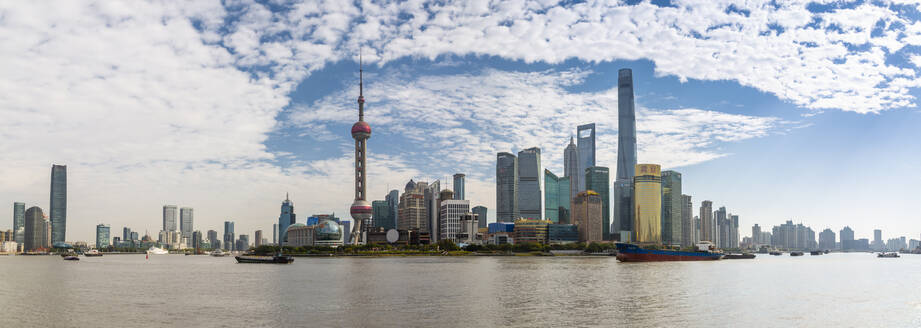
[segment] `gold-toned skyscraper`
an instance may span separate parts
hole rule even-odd
[[[647,243],[662,244],[661,211],[662,213],[662,194],[661,171],[660,165],[654,164],[639,164],[635,166],[634,187],[634,203],[633,207],[634,211],[634,240],[638,243]]]

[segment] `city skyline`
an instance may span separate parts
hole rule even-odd
[[[15,120],[0,122],[3,131],[35,131],[2,139],[0,202],[7,205],[0,229],[11,229],[14,201],[50,213],[48,165],[67,165],[66,240],[94,240],[97,223],[156,233],[162,204],[182,204],[196,209],[194,225],[202,230],[219,228],[223,221],[234,221],[243,234],[272,228],[282,194],[288,191],[302,213],[336,213],[344,218],[353,199],[353,139],[344,132],[354,121],[358,44],[365,46],[369,122],[375,124],[375,138],[368,141],[368,201],[379,200],[411,179],[442,182],[448,189],[452,173],[465,172],[465,198],[488,209],[490,221],[495,219],[495,153],[516,153],[531,147],[540,147],[542,167],[563,176],[563,150],[580,125],[595,123],[596,166],[617,167],[617,72],[622,68],[633,69],[636,112],[637,160],[682,173],[682,192],[697,200],[713,200],[715,209],[724,205],[740,217],[739,227],[803,222],[817,231],[851,226],[858,236],[871,237],[873,228],[911,237],[921,232],[921,221],[910,205],[916,200],[908,188],[921,177],[912,166],[921,160],[913,140],[921,139],[921,116],[916,107],[919,56],[913,50],[917,12],[893,5],[859,5],[878,8],[870,22],[842,20],[853,7],[790,5],[784,8],[728,8],[715,4],[669,8],[647,4],[595,10],[624,14],[658,13],[648,32],[675,32],[682,41],[669,44],[613,38],[629,46],[596,45],[571,23],[547,13],[561,11],[584,17],[577,5],[523,11],[558,22],[571,42],[547,34],[549,48],[537,52],[524,41],[511,49],[422,46],[395,47],[412,39],[400,34],[375,35],[376,30],[356,19],[357,10],[345,11],[343,25],[362,33],[306,36],[304,42],[278,42],[272,34],[256,40],[244,38],[247,32],[264,33],[262,16],[243,15],[222,23],[219,18],[242,10],[205,4],[181,13],[153,4],[132,4],[137,24],[163,31],[162,20],[175,29],[168,39],[128,24],[106,25],[108,10],[78,22],[53,14],[65,8],[41,8],[41,3],[9,3],[0,8],[12,17],[35,17],[37,26],[11,19],[0,23],[0,34],[17,36],[0,60],[5,82],[17,81],[7,91],[22,97],[0,99],[0,113]],[[791,60],[837,72],[848,71],[869,76],[866,80],[833,73],[842,80],[828,87],[830,77],[779,64],[768,71],[750,71],[758,65],[706,47],[682,48],[683,43],[741,49],[758,42],[785,42],[819,58],[765,52],[766,60]],[[787,31],[810,30],[809,22],[783,21],[769,27],[740,12],[779,16],[784,9],[799,12],[826,30],[833,24],[846,24],[805,46],[794,46]],[[885,50],[892,54],[865,61],[823,56],[810,48],[844,49],[856,58]],[[669,15],[692,9],[714,14],[696,28]],[[51,20],[77,31],[102,29],[111,32],[107,38],[49,29]],[[104,56],[88,56],[73,43],[98,44]],[[449,27],[503,26],[499,23],[447,21]],[[861,36],[869,49],[844,45],[844,36]],[[158,70],[203,66],[207,69],[174,73],[187,83]],[[243,6],[282,18],[285,12],[255,4]],[[741,42],[716,36],[723,33],[755,33]],[[130,59],[165,50],[162,61]],[[681,63],[655,49],[688,54]],[[437,44],[459,42],[458,36],[436,35]],[[280,47],[298,54],[286,57],[266,50]],[[71,65],[97,70],[87,75],[66,69]],[[729,20],[742,28],[735,32],[718,27]],[[380,22],[382,13],[371,11],[365,22]],[[287,32],[295,23],[283,18],[277,27]],[[56,36],[33,48],[44,32]],[[877,20],[887,23],[875,34],[869,32]],[[845,208],[842,203],[874,204],[861,208]],[[151,80],[167,89],[163,92],[147,87]],[[901,177],[896,183],[885,177],[894,171]],[[76,91],[50,81],[78,85]],[[598,26],[599,30],[619,31],[616,26]],[[502,36],[485,33],[483,41]],[[603,24],[586,15],[587,23]],[[794,81],[789,76],[812,76]]]

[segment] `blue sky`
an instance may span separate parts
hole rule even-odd
[[[820,230],[850,225],[859,236],[870,237],[874,228],[882,228],[885,237],[921,237],[917,192],[921,114],[917,107],[921,43],[918,3],[897,1],[865,3],[660,1],[613,4],[545,1],[381,2],[198,1],[193,3],[76,1],[59,3],[3,3],[0,11],[0,71],[0,131],[0,203],[21,202],[47,208],[50,164],[69,165],[69,240],[91,239],[97,222],[156,233],[162,204],[195,207],[197,230],[220,229],[222,220],[234,220],[238,231],[270,230],[285,192],[290,192],[299,215],[334,212],[345,216],[352,197],[352,142],[348,130],[357,117],[357,56],[361,47],[366,63],[367,118],[374,132],[369,142],[369,193],[375,200],[411,179],[442,180],[456,172],[468,173],[467,197],[494,210],[494,153],[541,146],[544,167],[561,174],[563,149],[577,124],[598,124],[598,165],[614,166],[616,155],[616,71],[631,67],[635,84],[640,162],[656,163],[684,173],[684,192],[693,196],[695,208],[706,198],[740,216],[744,236],[753,223],[769,227],[792,219]]]

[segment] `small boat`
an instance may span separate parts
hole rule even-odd
[[[790,251],[790,256],[803,256],[804,254],[803,252],[797,251],[792,251],[791,253]]]
[[[274,256],[243,255],[234,257],[238,263],[254,263],[277,264],[285,264],[292,263],[295,259],[291,256],[278,254]]]
[[[165,255],[169,254],[169,251],[164,249],[153,246],[151,246],[150,249],[147,250],[147,254],[150,255]]]
[[[228,253],[226,253],[219,249],[215,250],[210,253],[210,256],[219,257],[223,257],[228,255]]]
[[[728,254],[723,256],[723,259],[753,259],[756,257],[755,254],[749,253],[744,253],[740,254]]]
[[[878,254],[878,258],[898,258],[900,257],[898,253],[894,252],[886,253],[881,253],[883,252],[879,253]]]
[[[771,255],[778,256],[782,255],[782,252],[778,251],[771,251],[769,254]]]
[[[679,251],[664,249],[646,249],[634,244],[624,243],[615,243],[617,250],[616,258],[622,262],[643,262],[666,261],[690,261],[713,260],[718,260],[724,257],[722,253],[710,251],[708,244],[698,244],[698,251]]]
[[[825,254],[821,251],[812,251],[811,250],[810,255],[822,255]]]
[[[824,250],[824,254],[829,254],[830,252],[830,250],[826,250],[828,249]]]
[[[103,254],[97,250],[95,249],[94,249],[84,253],[84,256],[89,257],[99,257],[103,256]]]
[[[68,255],[70,256],[65,256],[64,255],[63,260],[70,261],[79,261],[79,257],[74,255]]]

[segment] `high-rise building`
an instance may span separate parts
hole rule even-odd
[[[753,246],[757,246],[762,244],[761,237],[761,228],[758,224],[754,224],[752,227],[752,242]]]
[[[571,199],[570,196],[570,178],[566,177],[560,178],[545,168],[544,173],[544,201],[545,205],[544,214],[545,219],[551,221],[556,224],[559,223],[569,223],[569,212]]]
[[[241,234],[238,239],[236,243],[235,250],[242,251],[248,250],[249,248],[249,236],[245,234]]]
[[[695,227],[693,217],[693,211],[692,196],[682,194],[681,197],[682,206],[681,219],[682,223],[681,240],[681,246],[691,246],[696,243],[695,236]]]
[[[603,217],[602,213],[603,209],[603,203],[600,195],[596,192],[589,190],[578,193],[572,202],[572,207],[571,216],[573,224],[578,225],[579,237],[579,241],[587,243],[603,241]]]
[[[804,250],[812,250],[818,246],[815,242],[815,234],[812,229],[801,224],[794,224],[792,220],[788,220],[783,224],[778,226],[774,226],[772,230],[771,241],[772,246],[780,248]]]
[[[730,239],[728,244],[730,248],[739,248],[739,216],[737,215],[729,214],[730,235]],[[814,242],[815,238],[813,232],[813,236],[810,240]],[[811,233],[812,231],[810,228],[809,230]]]
[[[103,224],[98,224],[96,227],[96,249],[100,249],[108,247],[110,244],[110,226]]]
[[[683,245],[682,236],[682,210],[684,206],[682,195],[682,181],[681,174],[675,171],[667,170],[662,172],[661,176],[662,184],[662,235],[663,243],[669,245]]]
[[[122,239],[125,241],[130,241],[131,239],[131,229],[127,227],[123,227],[123,234]]]
[[[428,224],[428,232],[430,232],[431,240],[433,242],[437,241],[438,235],[439,213],[440,206],[439,205],[439,196],[441,191],[439,179],[427,185],[423,192],[424,196],[426,217]]]
[[[542,219],[542,212],[543,206],[541,182],[541,148],[533,147],[518,152],[518,176],[517,180],[518,186],[518,208],[519,216],[526,218]]]
[[[399,218],[397,227],[401,230],[417,230],[429,232],[429,223],[427,217],[424,194],[427,184],[423,183],[417,183],[412,180],[410,180],[405,187],[404,192],[400,197],[398,213]]]
[[[46,248],[48,235],[46,230],[48,225],[47,220],[44,219],[44,214],[40,207],[33,206],[26,210],[25,214],[24,231],[24,251],[33,251]]]
[[[370,224],[373,209],[370,202],[367,201],[366,194],[367,187],[366,172],[366,162],[367,147],[366,142],[371,136],[372,131],[370,125],[364,121],[364,105],[365,101],[363,95],[363,70],[360,59],[359,80],[359,94],[358,101],[359,117],[358,121],[352,126],[351,131],[352,136],[355,141],[355,198],[350,210],[354,225],[350,238],[343,238],[343,240],[349,239],[353,240],[356,244],[363,242],[361,233],[365,230],[364,225]]]
[[[458,200],[462,200],[466,199],[465,196],[465,174],[461,173],[456,173],[453,177],[454,199]]]
[[[279,240],[284,241],[286,237],[285,233],[288,227],[296,222],[296,215],[294,211],[294,207],[293,203],[290,199],[288,193],[286,193],[286,199],[282,202],[280,215],[278,220],[278,224]]]
[[[255,238],[254,242],[254,246],[257,247],[262,246],[263,242],[263,234],[262,230],[256,230],[254,234],[254,238]]]
[[[230,221],[224,221],[224,238],[223,244],[225,250],[235,250],[234,247],[235,236],[234,229],[234,222]],[[281,240],[284,241],[284,239]]]
[[[699,241],[709,241],[715,244],[716,238],[713,233],[715,229],[713,219],[712,202],[708,200],[703,200],[699,209],[700,214],[699,215],[700,222],[699,233]]]
[[[191,238],[193,230],[193,209],[188,207],[182,207],[180,210],[180,230],[182,234],[183,238]]]
[[[208,230],[207,233],[207,238],[213,249],[217,249],[220,248],[220,240],[218,239],[218,235],[217,231],[213,230]]]
[[[25,214],[25,204],[21,202],[14,202],[13,222],[13,226],[14,240],[17,244],[23,244],[24,240]]]
[[[497,154],[496,180],[496,222],[513,222],[519,215],[518,192],[519,194],[518,175],[518,158],[513,154],[506,152],[501,152]]]
[[[455,240],[458,233],[461,233],[461,225],[460,220],[463,215],[470,212],[470,202],[466,200],[447,199],[440,202],[440,219],[439,240]]]
[[[597,192],[602,201],[602,218],[603,240],[610,240],[612,239],[610,231],[610,183],[611,183],[609,171],[608,167],[592,166],[585,169],[585,174],[584,178],[586,190],[591,190]]]
[[[278,225],[279,224],[275,223],[273,225],[273,232],[272,241],[273,245],[279,245],[278,242]]]
[[[819,235],[819,246],[818,244],[820,250],[832,250],[836,249],[836,245],[835,234],[831,229],[825,228]]]
[[[701,221],[699,216],[694,216],[694,218],[693,239],[695,244],[700,242],[701,240],[702,242],[701,236],[702,226]]]
[[[449,200],[454,200],[454,194],[452,190],[448,189],[443,189],[438,192],[437,199],[435,203],[435,208],[439,210],[435,216],[436,220],[432,224],[433,230],[432,228],[431,240],[436,241],[441,240],[444,233],[442,230],[447,228],[443,224],[444,219],[441,210],[443,202]],[[469,211],[469,203],[468,201],[467,211]],[[456,229],[452,235],[457,233]]]
[[[564,177],[569,178],[570,185],[570,189],[565,203],[569,204],[578,193],[583,183],[582,179],[584,171],[580,171],[580,166],[578,148],[574,142],[574,138],[572,136],[569,143],[564,150]]]
[[[727,248],[729,247],[727,242],[730,240],[729,234],[730,232],[727,215],[727,211],[725,207],[721,207],[714,212],[713,219],[716,223],[716,232],[714,235],[716,240],[712,241],[720,248]]]
[[[473,207],[472,212],[473,213],[477,215],[478,227],[479,228],[486,228],[487,226],[487,208],[484,206],[475,206],[477,207]]]
[[[840,230],[839,235],[840,242],[841,246],[841,250],[852,250],[856,249],[855,239],[854,238],[854,232],[849,226],[845,226],[844,228]]]
[[[178,228],[177,222],[178,208],[176,205],[163,205],[163,226],[162,231],[176,231]]]
[[[634,240],[639,243],[651,243],[660,244],[662,241],[661,213],[662,207],[662,188],[660,166],[656,164],[638,164],[635,169],[636,173],[634,177],[634,194],[633,198],[634,208]]]
[[[347,220],[340,220],[339,223],[341,227],[342,231],[350,231],[351,223],[351,221]],[[347,244],[351,244],[354,242],[353,241],[350,234],[343,234],[341,237],[341,242],[343,245]],[[318,224],[318,229],[319,231],[323,231],[323,230]]]
[[[615,215],[615,221],[622,231],[630,232],[634,230],[633,224],[635,215],[633,212],[634,206],[632,198],[634,194],[633,183],[637,161],[635,119],[634,96],[632,70],[628,69],[620,69],[618,73],[618,157],[616,177],[614,185]]]
[[[192,232],[191,243],[191,247],[197,252],[201,250],[203,241],[202,235],[201,231],[196,230]]]
[[[628,179],[617,179],[614,183],[614,196],[613,200],[614,206],[614,224],[621,241],[630,241],[626,239],[632,238],[634,228],[633,223],[633,195],[634,191],[633,178]]]
[[[372,226],[387,229],[392,229],[396,227],[391,224],[393,223],[391,210],[390,203],[384,200],[376,200],[372,202]]]
[[[579,162],[579,175],[584,175],[587,169],[596,165],[595,138],[595,124],[593,123],[577,126],[577,142]],[[580,180],[579,183],[579,191],[587,191],[585,181]]]
[[[880,229],[875,229],[874,232],[874,238],[872,242],[871,243],[871,249],[875,251],[880,251],[885,250],[886,246],[882,239],[882,233]]]
[[[390,207],[390,218],[392,222],[389,223],[388,226],[393,228],[397,228],[398,224],[398,217],[399,203],[400,199],[398,190],[394,189],[389,192],[385,198],[385,201],[387,201]]]
[[[50,196],[50,209],[49,213],[51,226],[51,244],[64,243],[66,238],[67,186],[67,178],[66,165],[52,165]]]

